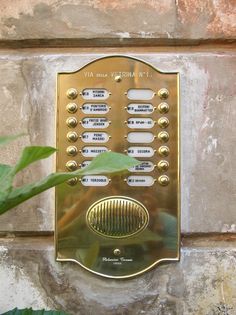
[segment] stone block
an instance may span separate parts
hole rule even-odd
[[[130,280],[120,281],[102,278],[89,273],[74,263],[65,262],[61,263],[54,261],[52,238],[23,238],[21,239],[2,239],[0,243],[0,313],[4,312],[16,306],[22,308],[27,307],[63,310],[72,315],[96,314],[101,315],[109,314],[122,315],[130,315],[143,314],[154,315],[158,314],[163,315],[212,315],[221,314],[234,315],[236,311],[236,261],[235,242],[210,241],[198,244],[198,240],[188,246],[182,245],[181,262],[166,263],[140,276]]]
[[[177,1],[169,0],[154,1],[150,0],[144,1],[135,0],[89,1],[81,1],[32,0],[22,0],[15,2],[13,7],[8,0],[2,0],[0,16],[0,39],[4,42],[15,40],[39,40],[39,44],[45,40],[47,45],[64,44],[73,45],[83,43],[92,39],[92,45],[105,44],[110,46],[110,42],[118,44],[131,43],[137,43],[137,39],[156,44],[165,42],[171,44],[220,39],[224,41],[235,39],[236,33],[235,15],[236,16],[234,0],[227,1],[221,0],[214,1],[210,0],[205,1],[181,0]]]

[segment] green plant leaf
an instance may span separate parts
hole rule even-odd
[[[114,152],[105,152],[100,154],[94,159],[92,161],[87,167],[81,170],[77,171],[79,175],[99,174],[100,173],[113,173],[123,171],[128,169],[133,166],[140,164],[141,162],[136,159],[133,158],[123,154]]]
[[[18,162],[17,163],[14,169],[14,173],[16,174],[16,173],[25,168],[34,162],[39,160],[44,159],[48,157],[58,150],[52,147],[42,146],[27,146],[29,147],[25,147]]]
[[[39,310],[34,310],[31,308],[19,310],[19,309],[16,308],[12,310],[4,313],[1,315],[68,315],[70,314],[60,311],[55,311],[49,310],[51,311]]]
[[[15,189],[10,192],[6,199],[0,202],[0,214],[1,214],[23,202],[44,191],[50,188],[62,183],[71,178],[85,175],[94,174],[114,173],[118,172],[123,171],[133,166],[142,163],[135,159],[125,155],[119,153],[109,152],[104,152],[96,157],[88,166],[82,169],[78,170],[74,172],[64,173],[55,173],[51,174],[45,178],[40,181],[26,185],[20,188]]]
[[[6,145],[7,144],[11,142],[12,141],[16,140],[16,139],[25,135],[27,134],[20,134],[18,135],[2,136],[0,136],[0,146]]]
[[[10,191],[12,181],[11,178],[10,174],[11,174],[13,168],[11,166],[4,164],[0,164],[0,200],[7,196]]]

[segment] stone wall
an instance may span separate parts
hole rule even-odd
[[[179,263],[164,264],[143,275],[131,280],[122,281],[106,280],[88,273],[75,264],[55,262],[53,241],[54,221],[54,190],[43,193],[0,217],[0,313],[15,307],[54,308],[78,315],[102,315],[106,314],[127,315],[145,314],[150,315],[234,315],[236,311],[236,163],[235,155],[236,139],[236,109],[235,105],[236,59],[235,49],[236,27],[235,1],[215,0],[163,0],[159,1],[119,0],[70,1],[66,0],[2,0],[0,4],[0,134],[15,134],[23,132],[28,134],[0,151],[0,162],[15,162],[23,145],[55,145],[55,97],[57,72],[76,70],[88,62],[103,56],[113,54],[126,54],[145,60],[163,71],[180,71],[181,123],[181,227],[182,236],[181,259]],[[27,183],[50,173],[53,169],[53,160],[49,159],[26,170],[17,179],[16,185]]]

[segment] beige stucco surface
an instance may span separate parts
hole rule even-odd
[[[181,144],[181,198],[182,232],[235,232],[236,174],[236,161],[234,157],[236,124],[235,93],[236,71],[235,73],[236,58],[235,53],[231,51],[218,53],[200,51],[188,53],[184,50],[180,53],[173,52],[130,53],[128,54],[146,61],[163,71],[178,71],[180,75]],[[56,73],[62,71],[74,71],[89,62],[106,54],[80,53],[76,50],[31,52],[26,50],[22,52],[5,52],[0,55],[0,90],[1,94],[0,105],[1,122],[0,134],[8,134],[27,133],[27,135],[2,151],[1,162],[14,162],[19,155],[20,149],[23,145],[50,145],[55,146],[55,110],[56,88]],[[54,192],[51,190],[25,203],[7,214],[1,216],[0,227],[1,231],[53,231],[54,211]],[[18,177],[17,185],[21,185],[46,175],[53,171],[54,167],[53,158],[34,165]]]
[[[128,0],[0,0],[0,135],[23,133],[27,134],[0,151],[0,163],[15,163],[24,145],[55,145],[56,72],[74,71],[92,60],[111,54],[124,54],[145,60],[163,71],[176,71],[180,72],[181,148],[181,255],[179,263],[164,264],[141,276],[131,280],[119,281],[105,279],[92,275],[76,264],[55,262],[53,241],[54,225],[54,190],[44,193],[23,204],[0,217],[0,314],[15,307],[51,308],[63,310],[73,315],[236,315],[236,264],[235,257],[236,239],[236,161],[235,157],[236,137],[236,59],[235,50],[236,28],[236,0]],[[54,168],[53,158],[33,165],[18,176],[15,182],[17,186],[36,180],[52,172]]]

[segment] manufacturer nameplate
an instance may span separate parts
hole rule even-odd
[[[130,114],[149,114],[153,113],[154,109],[153,105],[151,104],[140,104],[130,103],[127,107],[127,112]]]
[[[153,127],[155,123],[151,118],[129,118],[127,122],[128,127],[132,129],[149,129]]]
[[[101,175],[86,175],[88,176],[84,176],[81,178],[81,182],[83,186],[105,186],[109,183],[109,179],[105,176]]]
[[[85,146],[87,147],[83,147],[81,152],[84,157],[95,157],[99,154],[107,151],[109,150],[105,147],[91,146]]]
[[[81,138],[84,143],[106,143],[109,139],[109,135],[107,133],[103,132],[84,132],[81,137]]]
[[[81,123],[84,128],[95,128],[93,129],[100,128],[107,128],[109,125],[109,121],[105,118],[91,118],[93,117],[89,118],[87,117],[83,119]]]
[[[152,186],[154,183],[154,178],[151,176],[144,176],[136,175],[138,176],[133,175],[135,176],[129,176],[127,179],[127,184],[130,186]]]
[[[88,100],[104,100],[108,98],[109,96],[109,92],[105,89],[85,89],[82,91],[82,95],[83,99]]]
[[[155,152],[152,147],[129,147],[127,151],[128,155],[132,157],[151,157],[153,156]]]
[[[90,103],[85,103],[84,105],[83,103],[82,109],[81,107],[83,113],[86,114],[105,114],[109,112],[109,108],[107,104],[97,103],[98,104]]]

